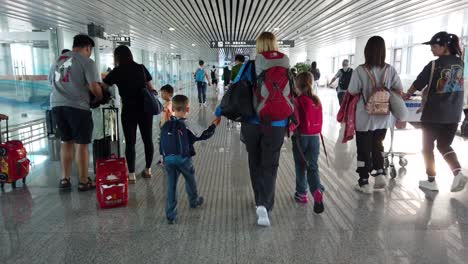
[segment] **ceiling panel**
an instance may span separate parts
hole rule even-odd
[[[254,40],[261,32],[266,30],[275,32],[280,39],[292,39],[296,41],[296,47],[301,48],[327,45],[338,41],[375,33],[390,28],[402,25],[433,16],[456,11],[468,6],[468,0],[324,0],[320,1],[260,0],[181,0],[173,1],[149,0],[0,0],[0,14],[19,19],[44,28],[59,27],[78,32],[86,32],[86,24],[93,23],[104,26],[107,33],[128,33],[133,37],[135,46],[165,53],[178,53],[187,58],[197,58],[216,59],[218,52],[230,57],[239,52],[250,53],[249,49],[226,49],[218,50],[209,48],[209,40]]]

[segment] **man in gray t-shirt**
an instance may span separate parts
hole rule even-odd
[[[102,89],[98,82],[100,79],[94,61],[90,59],[91,54],[94,46],[94,42],[88,35],[78,35],[74,37],[73,50],[65,53],[61,55],[56,63],[52,67],[49,76],[49,81],[52,87],[52,92],[50,96],[51,107],[62,139],[61,154],[62,176],[60,183],[60,188],[68,191],[71,187],[70,180],[71,168],[74,149],[75,145],[77,149],[77,158],[79,176],[80,176],[79,190],[84,191],[92,189],[94,185],[92,181],[88,176],[88,168],[89,156],[88,145],[91,141],[93,125],[90,108],[91,96],[94,96],[94,100],[100,100],[102,97]]]

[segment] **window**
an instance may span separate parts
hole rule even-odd
[[[392,50],[394,51],[393,61],[393,65],[396,70],[398,74],[401,74],[402,55],[402,49],[400,48]]]
[[[354,54],[353,54],[349,56],[349,66],[353,68],[354,68],[355,56]]]

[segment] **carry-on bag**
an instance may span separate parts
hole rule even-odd
[[[6,137],[6,141],[3,143],[2,136],[1,126],[0,129],[0,185],[2,189],[5,183],[11,184],[13,188],[16,188],[16,180],[22,180],[24,184],[29,173],[30,169],[30,161],[27,157],[27,152],[23,144],[20,140],[9,140],[9,133],[8,120],[6,120],[6,129],[5,133]]]

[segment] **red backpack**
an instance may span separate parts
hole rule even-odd
[[[257,59],[267,66],[265,70],[257,77],[257,83],[254,94],[254,104],[256,112],[261,121],[264,122],[280,121],[288,118],[294,113],[294,106],[292,96],[293,84],[292,77],[285,59],[286,59],[285,55],[279,52],[274,51],[272,52],[265,52],[258,55]]]

